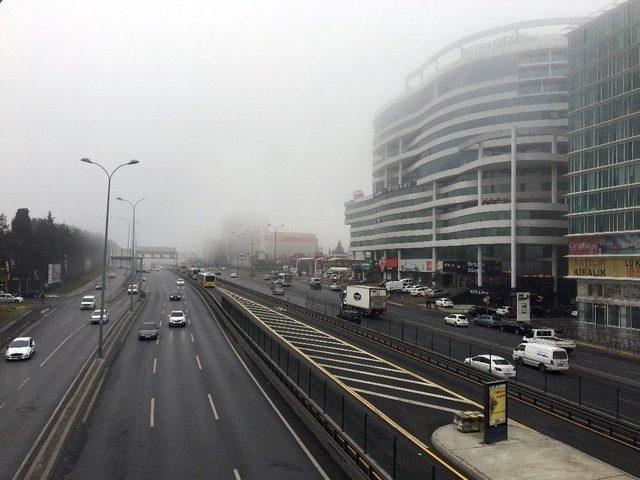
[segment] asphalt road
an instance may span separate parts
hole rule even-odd
[[[345,476],[267,384],[265,390],[283,416],[279,416],[251,377],[200,297],[189,286],[183,287],[183,301],[168,301],[168,293],[176,290],[176,276],[170,272],[153,272],[147,275],[149,290],[148,302],[137,321],[162,321],[158,341],[139,341],[135,328],[130,331],[118,356],[109,371],[88,419],[75,430],[57,469],[56,478],[79,479],[174,479],[178,478],[253,479],[341,479]],[[183,309],[189,324],[183,328],[168,328],[167,317],[172,309]],[[247,367],[258,380],[264,380],[249,361]],[[297,439],[289,430],[288,425],[297,432]]]
[[[546,375],[527,366],[518,368],[518,379],[523,382],[607,413],[617,415],[631,422],[640,423],[640,371],[638,359],[614,354],[596,349],[579,347],[570,356],[571,369],[559,375]],[[413,306],[389,305],[388,315],[381,319],[363,319],[363,326],[388,333],[400,339],[402,335],[408,341],[415,341],[417,326],[419,330],[418,344],[439,352],[462,361],[467,357],[480,354],[491,354],[500,355],[509,360],[514,347],[521,343],[522,337],[513,333],[472,325],[468,328],[458,328],[443,324],[444,312]],[[325,288],[311,291],[304,279],[295,278],[293,286],[286,289],[285,299],[328,314],[336,314],[340,302],[338,292],[333,292]],[[237,279],[231,279],[227,271],[226,279],[265,293],[270,293],[269,283],[257,275],[253,280],[242,275]],[[432,340],[430,330],[435,332]]]
[[[510,418],[520,422],[527,426],[575,447],[593,456],[635,475],[640,474],[640,457],[637,450],[622,445],[612,440],[529,406],[513,401],[510,405]],[[482,391],[480,387],[466,380],[439,369],[414,360],[403,355],[322,323],[305,318],[305,322],[350,344],[420,376],[434,385],[448,389],[476,403],[482,403]],[[417,409],[406,404],[415,397],[402,392],[390,395],[395,398],[380,398],[369,394],[368,398],[406,429],[421,439],[429,439],[436,426],[450,422],[452,414],[443,415],[442,411],[432,405],[422,405]],[[288,299],[300,302],[301,297],[293,288],[288,293]],[[356,366],[357,373],[350,372],[350,377],[359,378],[368,369]],[[379,393],[383,389],[396,386],[388,382],[383,386],[378,386],[374,392]],[[246,280],[240,279],[247,285],[252,285]],[[261,289],[268,292],[268,286]]]
[[[33,337],[36,343],[36,354],[29,360],[8,362],[4,360],[4,348],[0,362],[0,430],[3,439],[0,451],[0,479],[11,479],[79,370],[96,347],[98,340],[98,325],[88,323],[91,311],[80,309],[80,300],[85,293],[95,295],[98,303],[100,292],[91,288],[79,295],[70,297],[48,298],[42,309],[48,308],[41,318],[19,335]],[[117,323],[117,317],[128,307],[126,294],[107,307],[111,320],[104,324],[103,334]],[[113,285],[114,291],[122,281],[122,273],[118,270]]]

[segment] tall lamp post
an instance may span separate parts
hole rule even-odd
[[[240,251],[239,237],[241,233],[242,232],[238,232],[232,231],[231,234],[236,236],[236,241],[234,249],[234,251],[236,262],[236,277],[238,274],[238,266]]]
[[[261,232],[259,230],[254,232],[247,229],[246,232],[247,233],[251,235],[251,252],[250,265],[251,271],[250,275],[252,279],[254,276],[254,235],[258,234]]]
[[[274,266],[273,270],[274,276],[276,273],[276,264],[277,244],[277,230],[285,226],[283,224],[276,226],[268,223],[268,227],[270,227],[274,229]]]
[[[132,231],[132,241],[131,250],[132,260],[131,275],[131,279],[130,283],[132,283],[135,278],[136,267],[135,264],[136,260],[135,253],[135,238],[136,216],[136,206],[145,199],[140,199],[133,203],[128,200],[121,197],[117,197],[117,200],[124,202],[128,204],[132,207],[132,216],[133,214],[132,223],[133,226]],[[131,297],[130,304],[130,310],[134,309],[133,308],[133,290],[130,296]]]
[[[138,164],[139,160],[130,160],[129,162],[119,165],[109,173],[102,165],[87,158],[82,158],[81,161],[87,163],[95,165],[102,169],[107,176],[108,181],[107,190],[106,215],[103,254],[103,267],[102,278],[101,301],[101,310],[99,328],[98,350],[97,354],[98,358],[102,358],[103,334],[104,309],[104,305],[106,282],[107,244],[108,240],[109,212],[110,200],[110,189],[112,176],[114,175],[117,170],[124,166]]]

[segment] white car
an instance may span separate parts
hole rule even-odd
[[[87,295],[89,296],[84,296],[81,301],[80,306],[81,310],[83,310],[87,309],[91,310],[95,309],[95,296],[91,295]]]
[[[129,295],[133,295],[138,294],[138,288],[137,284],[130,284],[128,287],[127,294]]]
[[[469,365],[474,368],[505,378],[514,378],[516,375],[515,367],[503,358],[495,355],[482,354],[473,357],[469,357],[464,360],[464,363]]]
[[[238,277],[237,273],[234,272],[230,274],[230,278],[236,278]]]
[[[423,286],[417,286],[419,287],[412,288],[409,292],[411,296],[424,296],[426,295],[427,287]]]
[[[448,314],[444,319],[444,324],[452,325],[458,327],[468,327],[469,323],[466,315],[462,314]]]
[[[180,278],[177,280],[176,281],[176,285],[179,286],[184,286],[185,284],[184,280]]]
[[[438,298],[435,302],[435,306],[442,308],[452,308],[454,305],[452,301],[450,299],[446,298]]]
[[[101,314],[101,310],[100,309],[96,309],[91,315],[90,319],[90,323],[95,324],[99,324],[100,322]],[[104,312],[103,322],[101,323],[105,323],[108,322],[109,317],[108,316],[108,312],[106,309]]]
[[[24,299],[20,296],[15,296],[11,294],[7,293],[0,293],[0,303],[23,303]]]
[[[570,314],[571,314],[572,317],[577,317],[578,315],[578,314],[577,310],[572,310]]]
[[[337,283],[331,283],[329,288],[330,288],[331,291],[340,291],[342,290],[341,286]]]
[[[184,327],[186,324],[186,318],[184,314],[181,310],[172,310],[169,316],[169,327]]]
[[[5,360],[19,360],[31,358],[35,352],[35,341],[30,337],[18,337],[11,342],[7,348],[5,355]]]

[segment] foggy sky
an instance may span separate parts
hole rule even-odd
[[[200,251],[202,236],[217,236],[216,228],[227,214],[252,212],[266,215],[271,223],[285,224],[287,230],[317,232],[322,247],[333,247],[337,240],[348,241],[343,204],[357,188],[370,194],[372,127],[374,111],[404,90],[404,77],[438,49],[461,37],[496,25],[545,17],[586,15],[609,3],[605,0],[520,0],[310,1],[114,0],[6,0],[0,3],[0,211],[12,218],[17,208],[29,207],[33,216],[44,216],[49,209],[57,219],[96,232],[103,230],[107,177],[97,168],[78,161],[86,156],[110,168],[134,158],[142,163],[121,169],[113,178],[112,197],[145,198],[138,208],[140,245],[171,246]],[[120,218],[130,219],[130,208],[115,200],[112,204],[110,237],[124,246],[127,228]]]

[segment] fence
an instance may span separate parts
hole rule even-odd
[[[329,378],[314,365],[274,337],[259,324],[255,322],[238,307],[223,296],[221,302],[222,308],[233,320],[236,326],[240,330],[261,350],[270,358],[286,376],[305,392],[309,399],[326,415],[371,459],[394,480],[437,479],[459,478],[456,474],[443,465],[429,452],[422,449],[360,402],[338,384]]]

